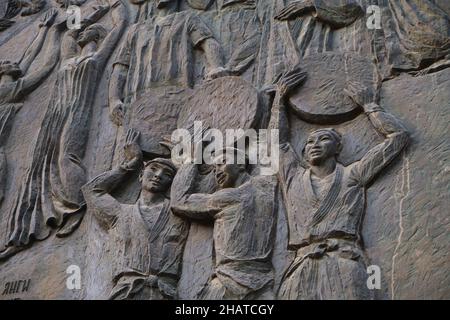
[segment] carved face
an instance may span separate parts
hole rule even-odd
[[[322,130],[317,132],[313,132],[308,138],[305,148],[305,156],[307,160],[310,164],[317,165],[330,158],[334,158],[338,154],[340,150],[340,143],[330,131]]]
[[[221,189],[233,187],[243,170],[243,165],[233,164],[220,163],[215,165],[215,178],[217,183]]]
[[[142,188],[147,191],[154,193],[162,193],[166,192],[169,188],[172,182],[174,177],[174,173],[173,169],[163,164],[157,163],[151,163],[146,167],[144,172],[141,178]]]

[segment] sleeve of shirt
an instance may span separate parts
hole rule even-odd
[[[370,150],[361,160],[354,163],[351,167],[351,178],[356,181],[362,186],[365,186],[371,182],[403,149],[408,139],[408,134],[400,132],[402,133],[395,133],[390,135],[383,143],[379,144]]]
[[[293,149],[289,142],[284,144],[280,145],[280,160],[279,173],[280,181],[284,183],[288,188],[291,183],[293,178],[297,171],[301,168],[301,164],[296,152]]]
[[[210,29],[197,15],[191,15],[188,20],[187,30],[191,40],[194,47],[196,47],[202,43],[205,40],[213,37],[212,31]]]
[[[115,223],[119,215],[123,211],[120,203],[105,190],[105,182],[109,180],[118,180],[113,176],[118,176],[118,170],[114,170],[103,173],[83,186],[82,189],[83,195],[86,201],[87,206],[91,211],[101,226],[109,230]]]
[[[122,44],[113,63],[113,65],[118,64],[125,65],[123,66],[129,67],[130,62],[131,58],[132,42],[132,37],[135,32],[135,28],[131,28],[129,31],[125,40]]]

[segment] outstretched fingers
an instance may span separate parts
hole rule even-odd
[[[126,143],[129,144],[136,143],[140,135],[140,132],[134,129],[131,128],[127,130],[126,137]]]
[[[300,67],[299,67],[294,68],[294,69],[284,73],[280,79],[279,84],[281,90],[285,93],[290,90],[299,85],[305,81],[307,77],[307,72],[303,71],[302,71]]]
[[[296,13],[296,10],[298,5],[295,3],[291,3],[282,9],[276,14],[274,18],[278,20],[286,20],[288,19]]]

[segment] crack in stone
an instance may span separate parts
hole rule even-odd
[[[409,194],[410,190],[410,165],[409,160],[406,155],[404,150],[403,157],[403,164],[401,173],[402,183],[400,192],[396,193],[396,197],[399,202],[399,208],[398,212],[399,222],[399,232],[396,245],[392,259],[391,276],[391,299],[394,300],[395,298],[395,264],[399,249],[401,245],[402,241],[402,237],[404,232],[403,223],[403,215],[402,217],[403,209],[403,205],[404,201]]]

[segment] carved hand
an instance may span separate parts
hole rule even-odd
[[[124,109],[124,104],[119,100],[116,101],[111,103],[110,110],[110,118],[112,122],[118,126],[122,126],[125,112]]]
[[[166,135],[164,136],[163,136],[161,141],[158,143],[162,146],[166,148],[171,152],[175,145],[173,143],[170,135]]]
[[[376,95],[374,94],[374,90],[371,89],[360,83],[352,81],[347,84],[347,88],[345,89],[344,90],[347,95],[352,99],[354,103],[363,108],[368,105],[375,104],[377,103]]]
[[[315,10],[315,8],[312,0],[302,0],[290,4],[285,7],[278,12],[275,16],[274,18],[281,21],[286,20],[292,19],[303,14],[310,12]]]
[[[55,21],[56,15],[57,17],[58,12],[56,9],[52,8],[46,12],[40,22],[39,27],[49,27],[53,25]]]
[[[307,79],[307,74],[304,70],[303,72],[300,67],[295,67],[295,68],[282,74],[280,79],[277,84],[278,90],[280,97],[285,98],[290,94],[292,90],[298,87]]]
[[[121,168],[128,170],[138,170],[141,165],[143,160],[143,156],[142,151],[138,143],[139,137],[141,133],[133,129],[129,129],[126,134],[126,142],[124,148],[125,161]]]

